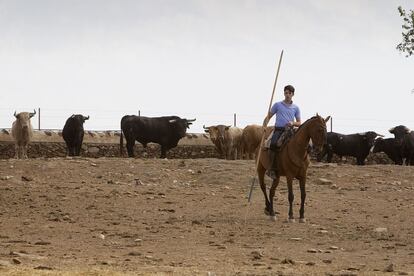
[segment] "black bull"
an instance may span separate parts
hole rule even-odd
[[[80,114],[75,114],[70,117],[67,120],[62,131],[62,135],[65,142],[67,146],[68,154],[70,156],[79,156],[83,140],[84,134],[84,130],[83,125],[85,121],[89,119],[89,116],[86,117]]]
[[[369,132],[362,133],[350,134],[346,135],[338,133],[332,132],[327,133],[327,143],[324,147],[322,152],[318,156],[318,161],[321,161],[323,157],[327,154],[327,161],[331,163],[333,153],[337,154],[341,159],[343,155],[344,156],[352,156],[356,158],[358,165],[365,165],[365,160],[374,144],[375,138],[382,135],[378,134],[373,131],[367,131]]]
[[[140,142],[145,149],[149,142],[158,143],[161,147],[161,158],[165,158],[167,150],[176,147],[180,139],[186,136],[186,130],[196,119],[189,120],[187,119],[183,119],[177,116],[153,117],[155,118],[131,115],[125,115],[121,120],[120,152],[121,156],[123,155],[123,135],[125,136],[127,149],[129,157],[134,157],[134,153],[133,149],[136,141]]]

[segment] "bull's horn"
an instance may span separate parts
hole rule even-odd
[[[395,128],[395,127],[391,128],[389,130],[390,133],[393,133]]]
[[[331,116],[327,116],[324,120],[326,122],[328,122],[330,120]]]
[[[88,120],[90,118],[88,114],[87,118],[86,116],[83,116],[84,120]]]
[[[17,117],[16,114],[17,116],[16,112],[15,110],[14,115],[17,119]]]
[[[34,116],[36,113],[36,111],[35,108],[33,113],[29,113],[30,118]]]
[[[203,125],[203,129],[207,130],[206,129],[208,130],[210,128],[206,127],[204,126],[206,125]]]
[[[196,119],[187,119],[187,122],[192,122],[196,121]]]

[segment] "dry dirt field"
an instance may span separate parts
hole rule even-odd
[[[283,179],[276,194],[276,209],[279,213],[276,223],[264,215],[264,199],[257,184],[250,205],[246,202],[255,164],[253,160],[186,159],[182,160],[103,158],[96,159],[78,158],[41,158],[27,160],[0,160],[0,275],[211,275],[414,275],[414,167],[379,165],[358,166],[313,163],[309,169],[305,215],[307,223],[287,223],[287,190]],[[295,216],[298,216],[300,197],[298,183],[295,181]]]

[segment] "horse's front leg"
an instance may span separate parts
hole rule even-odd
[[[302,223],[306,222],[306,220],[304,216],[304,208],[306,196],[306,176],[304,177],[299,179],[300,187],[301,196],[301,200],[300,213],[299,211],[300,217],[299,222]]]
[[[292,185],[293,179],[292,177],[286,177],[287,181],[288,193],[289,206],[288,219],[289,222],[293,222],[295,221],[293,215],[293,202],[294,198],[293,189]]]
[[[264,170],[261,166],[259,170],[258,168],[258,177],[260,185],[260,187],[263,193],[265,200],[265,207],[264,212],[266,215],[270,215],[270,204],[269,200],[267,196],[266,186],[264,181],[264,177],[265,169]]]
[[[274,209],[274,200],[275,192],[280,180],[280,177],[278,177],[273,180],[272,185],[269,192],[269,196],[270,210],[269,214],[273,220],[276,220],[276,215]]]

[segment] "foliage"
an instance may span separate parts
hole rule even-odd
[[[402,37],[403,39],[401,43],[397,45],[397,49],[401,52],[405,52],[407,54],[406,57],[408,57],[414,54],[414,10],[409,10],[408,12],[400,6],[398,8],[401,17],[403,17],[403,21],[402,30],[403,28]]]

